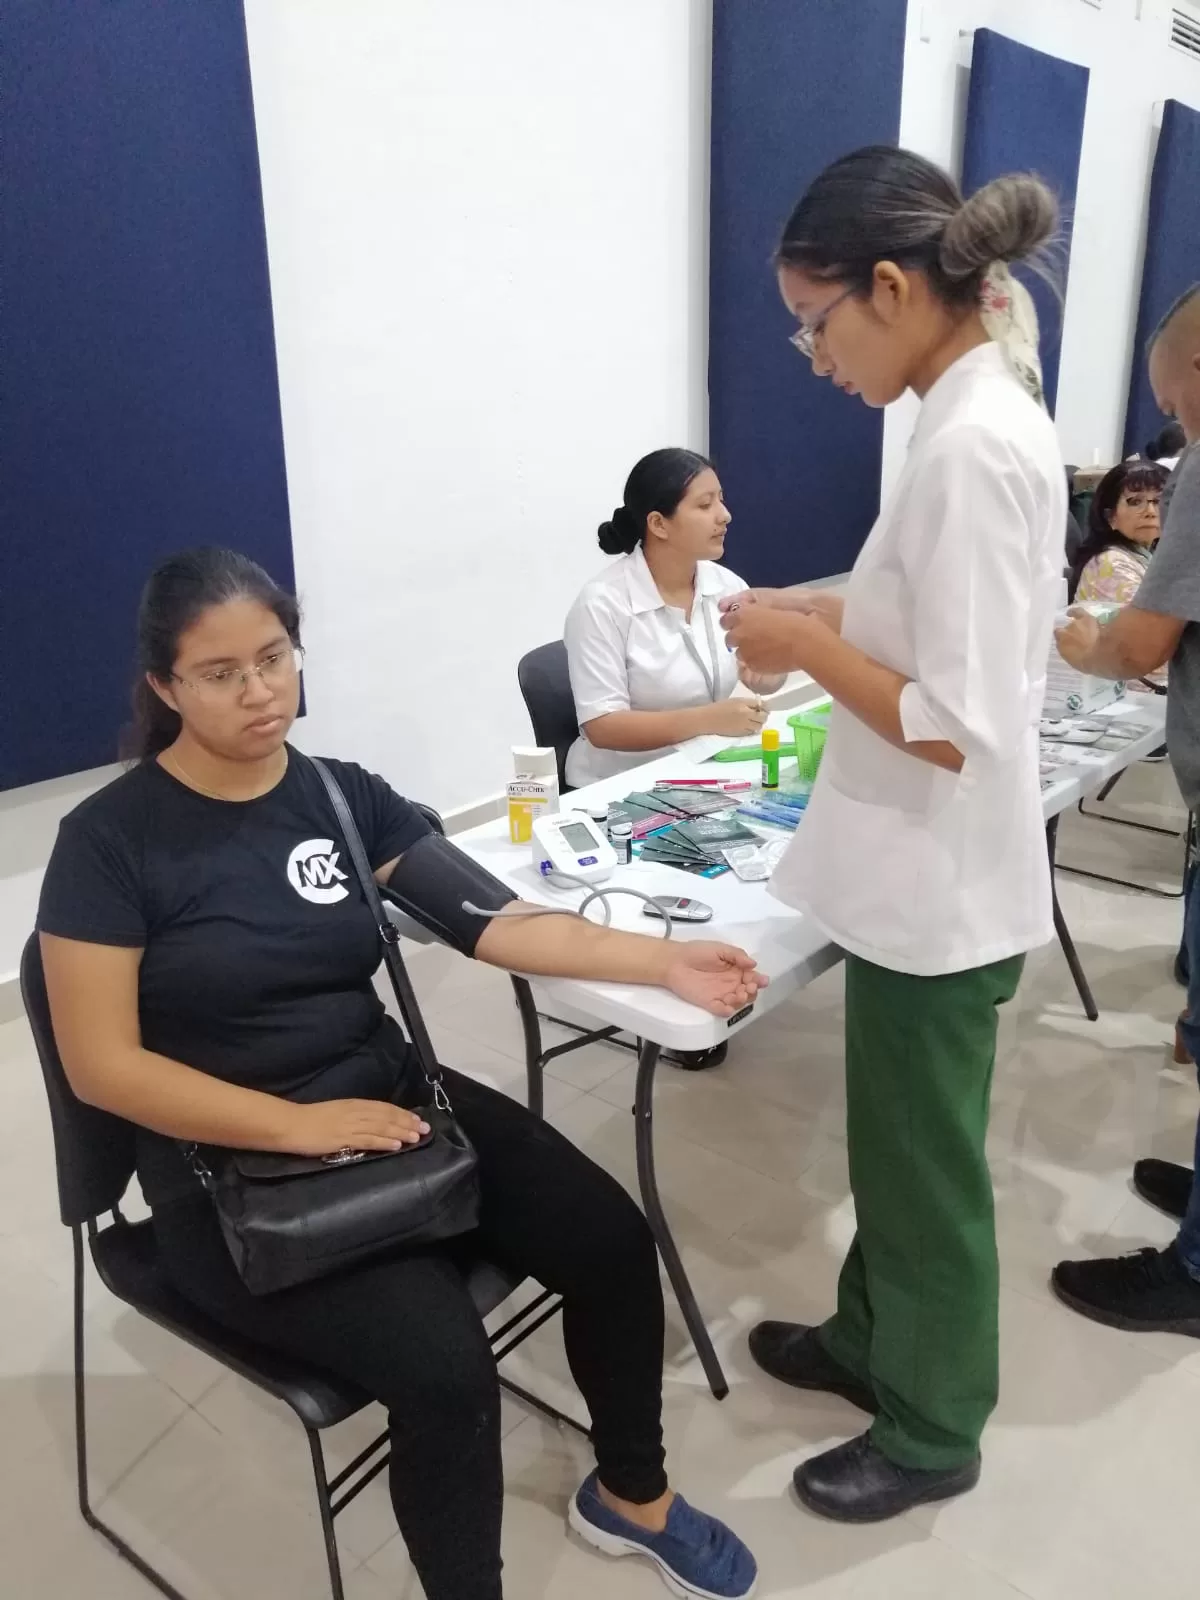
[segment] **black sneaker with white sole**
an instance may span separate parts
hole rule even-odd
[[[1200,1282],[1189,1274],[1173,1244],[1160,1251],[1149,1247],[1119,1258],[1060,1263],[1053,1271],[1051,1282],[1056,1296],[1072,1309],[1099,1323],[1130,1331],[1167,1332],[1200,1338]]]

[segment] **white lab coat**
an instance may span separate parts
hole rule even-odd
[[[738,682],[738,663],[721,630],[718,603],[722,596],[745,590],[745,582],[722,566],[705,560],[698,563],[690,623],[679,608],[668,607],[661,597],[640,545],[635,551],[616,560],[583,588],[568,614],[564,631],[572,689],[580,725],[611,712],[685,709],[729,698]],[[604,779],[668,753],[675,746],[653,751],[625,752],[594,748],[582,735],[567,754],[566,780],[575,788]],[[708,668],[707,679],[693,651]]]
[[[945,974],[988,964],[1044,944],[1053,936],[1051,894],[1038,768],[1038,727],[1061,574],[1066,505],[1065,474],[1052,422],[1010,375],[999,347],[991,343],[966,354],[943,375],[925,397],[902,475],[856,561],[846,593],[842,637],[911,680],[900,695],[905,740],[948,740],[965,756],[960,775],[942,770],[888,743],[842,707],[836,708],[811,805],[770,887],[783,902],[806,909],[836,944],[883,967],[917,975]]]

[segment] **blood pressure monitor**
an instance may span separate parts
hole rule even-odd
[[[584,813],[566,812],[537,818],[532,825],[533,862],[541,874],[560,873],[589,884],[598,883],[608,878],[617,865],[617,857],[600,824]]]

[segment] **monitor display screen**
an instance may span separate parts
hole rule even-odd
[[[571,851],[577,855],[595,848],[596,840],[590,829],[582,823],[571,823],[563,826],[560,830],[561,837]]]

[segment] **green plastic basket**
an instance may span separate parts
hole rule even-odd
[[[792,730],[795,743],[798,769],[800,778],[810,783],[816,779],[828,733],[831,704],[821,707],[808,709],[788,717],[788,725]]]

